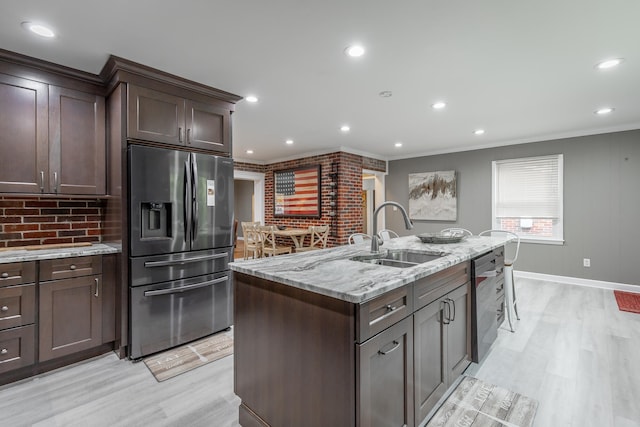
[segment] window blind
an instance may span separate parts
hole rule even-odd
[[[561,169],[562,155],[549,156],[499,161],[495,162],[496,181],[495,206],[497,217],[513,217],[552,218],[557,219],[561,214]]]

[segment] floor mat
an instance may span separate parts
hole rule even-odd
[[[426,427],[457,427],[461,426],[470,427],[532,427],[538,405],[536,400],[482,381],[466,375],[453,392],[446,400],[426,425]]]
[[[614,294],[619,308],[619,310],[629,312],[636,313],[640,313],[640,293],[624,292],[625,291],[614,290]]]
[[[144,358],[144,362],[158,382],[166,380],[226,356],[233,354],[233,338],[226,332],[221,332],[187,344]]]

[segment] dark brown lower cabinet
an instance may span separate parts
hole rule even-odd
[[[99,346],[102,342],[102,313],[101,274],[52,281],[40,283],[39,354],[40,362],[71,354],[80,351]]]
[[[356,399],[360,408],[356,411],[357,417],[357,425],[371,427],[414,427],[413,395],[413,326],[410,317],[399,322],[362,344],[358,345],[356,366],[358,366],[357,393]]]
[[[355,304],[242,273],[234,271],[234,391],[240,397],[239,422],[244,427],[292,426],[409,427],[420,425],[433,407],[469,364],[471,359],[471,334],[469,263],[462,263],[359,304]]]
[[[414,313],[415,353],[414,361],[415,379],[415,398],[416,420],[423,420],[436,403],[445,393],[449,387],[462,373],[470,363],[469,311],[470,305],[469,285],[465,284],[431,303]]]
[[[24,326],[0,331],[0,374],[31,365],[35,363],[35,325]]]

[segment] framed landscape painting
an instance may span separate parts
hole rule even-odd
[[[456,176],[455,171],[437,171],[433,172],[417,173],[408,175],[409,193],[409,215],[411,219],[418,220],[453,221],[457,220],[457,199]]]

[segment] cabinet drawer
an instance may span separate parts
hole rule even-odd
[[[357,342],[361,343],[411,314],[413,310],[412,286],[404,286],[404,287],[388,292],[378,297],[359,305],[356,312],[358,329],[356,333]]]
[[[416,310],[423,307],[441,297],[447,293],[452,291],[470,280],[470,270],[468,262],[464,262],[457,265],[419,280],[415,282],[413,287],[415,306]]]
[[[35,362],[35,325],[30,325],[3,331],[0,331],[0,374],[16,369],[34,364]]]
[[[40,281],[54,280],[101,274],[102,270],[102,259],[101,255],[88,256],[67,258],[49,260],[40,261]]]
[[[35,282],[35,273],[36,269],[34,260],[29,262],[23,262],[0,264],[0,287],[10,286],[33,282]]]
[[[21,326],[34,323],[35,319],[35,283],[28,285],[24,285],[0,288],[0,330]]]

